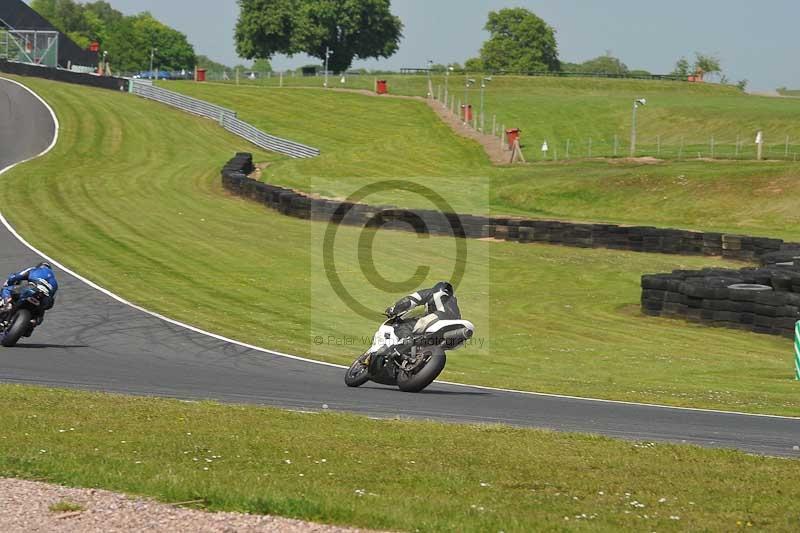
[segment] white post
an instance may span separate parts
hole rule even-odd
[[[635,158],[636,150],[637,135],[636,126],[637,128],[636,122],[638,105],[635,101],[633,108],[632,125],[631,137],[630,156]]]
[[[794,348],[795,358],[795,379],[800,381],[800,321],[796,323],[795,330]]]
[[[484,114],[484,95],[486,84],[485,78],[481,80],[480,106],[480,116],[481,114],[480,129],[481,133],[484,133],[485,129]]]
[[[328,89],[328,68],[329,64],[330,48],[326,46],[325,63],[324,67],[325,69],[325,76],[324,87]]]
[[[757,160],[762,160],[763,154],[763,133],[760,129],[757,133],[756,139],[757,151]]]
[[[450,102],[449,93],[449,70],[445,70],[445,78],[444,99],[444,103],[445,107],[447,107],[449,100]]]
[[[428,59],[428,73],[427,71],[428,78],[428,92],[427,94],[428,98],[434,98],[432,80],[432,72],[433,60]]]

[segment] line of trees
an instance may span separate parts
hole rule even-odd
[[[567,72],[591,74],[608,74],[621,76],[642,77],[651,76],[650,72],[643,70],[632,70],[620,59],[612,56],[610,52],[581,63],[561,62],[558,56],[556,30],[535,14],[525,8],[509,8],[490,12],[484,29],[491,35],[483,45],[479,56],[466,61],[463,68],[470,71],[522,73],[533,72]],[[700,69],[709,77],[716,78],[723,84],[731,84],[722,71],[720,59],[714,55],[697,52],[693,65],[685,56],[678,60],[672,75],[681,78],[692,76]],[[742,90],[747,86],[747,80],[736,83]],[[444,70],[449,66],[435,65],[435,69]],[[456,70],[460,70],[462,65],[450,64]]]
[[[80,4],[74,0],[32,0],[31,7],[79,45],[85,48],[93,41],[97,41],[103,51],[108,52],[108,59],[117,71],[135,72],[149,69],[151,52],[154,49],[154,65],[167,70],[192,70],[196,62],[194,47],[188,42],[186,35],[158,21],[148,12],[127,16],[115,9],[107,2],[102,0]]]

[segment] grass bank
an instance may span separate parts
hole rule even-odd
[[[266,181],[333,197],[346,197],[357,188],[380,178],[401,178],[435,184],[459,211],[521,215],[543,218],[648,225],[771,236],[800,241],[800,217],[795,199],[800,193],[800,165],[791,161],[719,161],[697,160],[644,162],[621,159],[582,159],[570,162],[552,161],[500,168],[491,166],[478,144],[456,137],[423,102],[387,99],[318,89],[260,87],[172,82],[165,86],[239,110],[241,116],[268,131],[320,147],[324,155],[312,161],[280,161],[265,170]],[[619,120],[629,116],[628,99],[645,91],[653,92],[651,113],[663,118],[640,119],[642,131],[647,132],[647,119],[676,131],[695,128],[718,127],[717,142],[724,131],[749,131],[762,122],[784,135],[800,137],[800,130],[795,131],[800,105],[795,100],[754,97],[718,87],[683,84],[608,80],[516,80],[498,81],[496,99],[508,99],[519,111],[537,114],[520,121],[544,128],[574,128],[608,136],[595,113],[585,113],[584,104],[605,107],[623,105]],[[416,198],[397,194],[376,197],[374,201],[413,205]],[[538,150],[543,137],[552,142],[553,136],[523,127],[527,139]]]
[[[130,96],[37,80],[25,80],[55,107],[63,128],[60,141],[52,153],[3,175],[4,213],[26,238],[70,267],[135,302],[179,320],[250,343],[336,363],[348,364],[363,347],[333,343],[315,344],[314,337],[371,336],[377,324],[352,312],[332,291],[320,256],[325,225],[283,217],[249,201],[228,197],[220,186],[218,169],[233,152],[247,147],[211,123]],[[796,414],[800,409],[791,370],[791,343],[783,339],[644,317],[638,312],[640,276],[645,273],[727,264],[715,259],[467,240],[467,255],[459,257],[452,238],[419,239],[411,234],[384,231],[377,234],[372,251],[381,276],[391,280],[407,279],[421,264],[431,269],[420,285],[449,276],[459,261],[467,270],[459,295],[464,314],[475,322],[485,343],[452,354],[444,377],[455,381],[584,396],[780,414]],[[342,227],[336,241],[336,265],[345,284],[358,301],[380,310],[401,294],[376,288],[364,278],[362,232]],[[24,208],[32,202],[41,208],[35,212]],[[225,312],[220,312],[220,297],[224,292]]]
[[[797,125],[800,105],[792,100],[749,95],[732,86],[627,79],[493,76],[484,91],[485,127],[490,131],[495,115],[499,124],[523,129],[523,149],[528,159],[542,160],[540,148],[544,140],[548,141],[550,159],[627,156],[629,152],[633,100],[646,97],[647,105],[639,110],[637,118],[638,132],[637,155],[657,156],[672,160],[695,158],[699,156],[749,160],[756,159],[755,132],[760,129],[765,132],[764,154],[770,158],[794,161],[800,153],[800,129]],[[432,80],[434,96],[444,95],[445,85],[457,105],[467,100],[477,114],[480,109],[480,74],[472,73],[468,75],[433,75]],[[428,92],[428,79],[425,75],[395,76],[386,76],[392,94],[424,97]],[[349,76],[343,85],[338,77],[330,79],[332,88],[373,90],[375,76]],[[322,89],[323,78],[283,77],[284,88],[310,87]],[[279,77],[259,80],[241,80],[243,87],[279,88]],[[469,90],[465,90],[467,78],[476,81]],[[222,84],[235,87],[234,82]],[[786,154],[787,136],[789,148]]]
[[[4,409],[0,431],[0,476],[34,478],[80,487],[96,487],[155,497],[166,502],[198,501],[196,508],[280,515],[317,521],[381,529],[415,531],[536,531],[588,530],[731,531],[737,528],[795,532],[799,519],[794,505],[800,495],[796,480],[800,473],[800,461],[750,456],[744,453],[648,443],[623,442],[601,437],[552,433],[498,426],[464,426],[425,422],[380,421],[338,414],[302,414],[269,409],[92,394],[3,385],[0,396]]]

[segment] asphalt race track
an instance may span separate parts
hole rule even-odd
[[[379,417],[410,417],[462,422],[501,423],[566,431],[585,432],[643,441],[666,441],[735,448],[762,454],[800,457],[800,419],[745,415],[588,400],[437,384],[420,394],[404,394],[393,388],[367,385],[359,389],[348,389],[343,382],[343,370],[248,348],[175,325],[120,302],[64,272],[59,270],[60,291],[57,305],[34,335],[13,349],[0,348],[0,382],[34,384],[121,393],[266,405],[313,411],[327,408]],[[11,82],[0,79],[0,169],[38,155],[52,143],[55,127],[49,111],[35,96]],[[0,275],[32,265],[41,258],[0,225]]]

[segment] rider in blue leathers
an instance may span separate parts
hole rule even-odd
[[[45,296],[41,302],[42,314],[37,318],[37,323],[41,323],[44,317],[44,311],[51,309],[55,301],[55,296],[58,290],[58,284],[50,263],[42,262],[35,266],[9,276],[0,290],[0,313],[5,313],[11,310],[14,299],[18,297],[31,285],[36,285]]]

